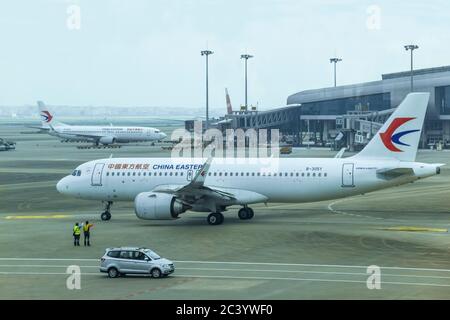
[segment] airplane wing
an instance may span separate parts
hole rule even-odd
[[[36,126],[28,125],[24,127],[28,128],[39,129],[44,131],[48,131],[51,129],[48,127]]]
[[[200,169],[188,185],[161,185],[152,190],[154,192],[159,192],[173,194],[178,196],[182,198],[190,197],[207,196],[224,200],[230,200],[235,199],[233,194],[222,190],[218,188],[213,188],[205,186],[204,183],[212,161],[213,157],[209,157],[206,161],[201,170]]]
[[[171,194],[189,202],[198,200],[200,198],[209,197],[213,199],[218,200],[225,201],[236,200],[236,196],[234,193],[228,192],[220,188],[204,186],[199,187],[195,187],[194,185],[189,184],[187,185],[160,185],[153,189],[152,192],[157,192]]]
[[[225,188],[205,185],[205,180],[212,161],[212,157],[210,157],[189,184],[185,185],[160,185],[154,188],[151,192],[157,192],[171,194],[182,200],[188,204],[194,204],[200,201],[210,200],[216,203],[231,205],[234,204],[246,204],[256,202],[265,202],[268,198],[261,194],[251,191],[240,189]]]
[[[60,133],[67,136],[80,137],[87,138],[98,139],[106,136],[102,134],[85,134],[73,133],[63,132],[65,133]],[[61,132],[56,132],[59,133]]]
[[[100,134],[82,134],[78,133],[62,132],[58,131],[58,129],[53,127],[52,125],[49,125],[49,129],[51,132],[55,132],[59,134],[62,134],[66,136],[80,137],[84,138],[99,139],[105,136],[106,135]]]

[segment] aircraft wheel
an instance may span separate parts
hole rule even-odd
[[[219,225],[223,223],[224,219],[224,218],[223,214],[219,213],[212,213],[208,215],[207,220],[210,225]]]
[[[238,216],[241,220],[245,220],[248,219],[249,213],[248,209],[244,207],[245,208],[241,208],[238,212]]]
[[[106,221],[110,220],[111,219],[111,215],[110,212],[106,211],[102,213],[101,216],[101,220]]]
[[[252,219],[254,216],[254,212],[252,208],[248,207],[247,206],[248,214],[247,219]]]

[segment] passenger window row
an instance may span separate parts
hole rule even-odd
[[[293,177],[327,177],[327,173],[317,172],[306,172],[308,173],[302,172],[303,173],[295,172],[266,173],[254,172],[208,172],[208,176],[231,177],[235,176],[236,177],[243,176],[250,177],[248,176],[256,177]],[[105,176],[168,176],[183,176],[183,172],[178,173],[178,172],[160,172],[127,172],[107,172]]]
[[[164,175],[163,172],[116,172],[108,172],[107,171],[106,176],[183,176],[184,174],[183,172],[177,173],[179,172],[164,172]]]

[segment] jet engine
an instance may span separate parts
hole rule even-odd
[[[191,208],[190,206],[184,204],[172,195],[167,194],[163,193],[151,192],[142,192],[137,195],[134,202],[135,204],[135,212],[138,218],[142,219],[151,220],[167,220],[174,219],[178,218],[178,215],[182,213]]]
[[[99,139],[99,143],[106,145],[111,144],[113,144],[115,141],[115,137],[109,136],[104,136]]]

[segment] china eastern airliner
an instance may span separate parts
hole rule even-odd
[[[250,204],[271,202],[286,203],[300,203],[335,199],[362,194],[408,183],[438,174],[443,164],[428,164],[415,161],[419,141],[429,98],[429,93],[410,93],[396,109],[387,121],[360,153],[347,158],[280,158],[268,160],[245,158],[224,159],[214,158],[113,158],[90,161],[78,166],[71,175],[65,177],[57,183],[57,190],[61,193],[83,199],[99,200],[105,202],[105,211],[100,215],[103,220],[111,219],[110,208],[113,201],[134,201],[136,216],[142,219],[176,219],[190,211],[208,212],[207,222],[212,225],[220,225],[224,220],[223,212],[230,206],[237,205],[243,207],[237,212],[240,219],[250,219],[255,215]]]
[[[117,143],[126,143],[135,142],[156,141],[163,140],[166,136],[166,134],[155,128],[147,127],[136,127],[110,126],[91,126],[70,125],[63,123],[57,121],[54,116],[46,107],[42,101],[38,101],[38,107],[41,119],[42,126],[37,128],[47,132],[51,135],[62,139],[62,141],[85,142],[92,142],[97,145],[101,144],[106,145]]]

